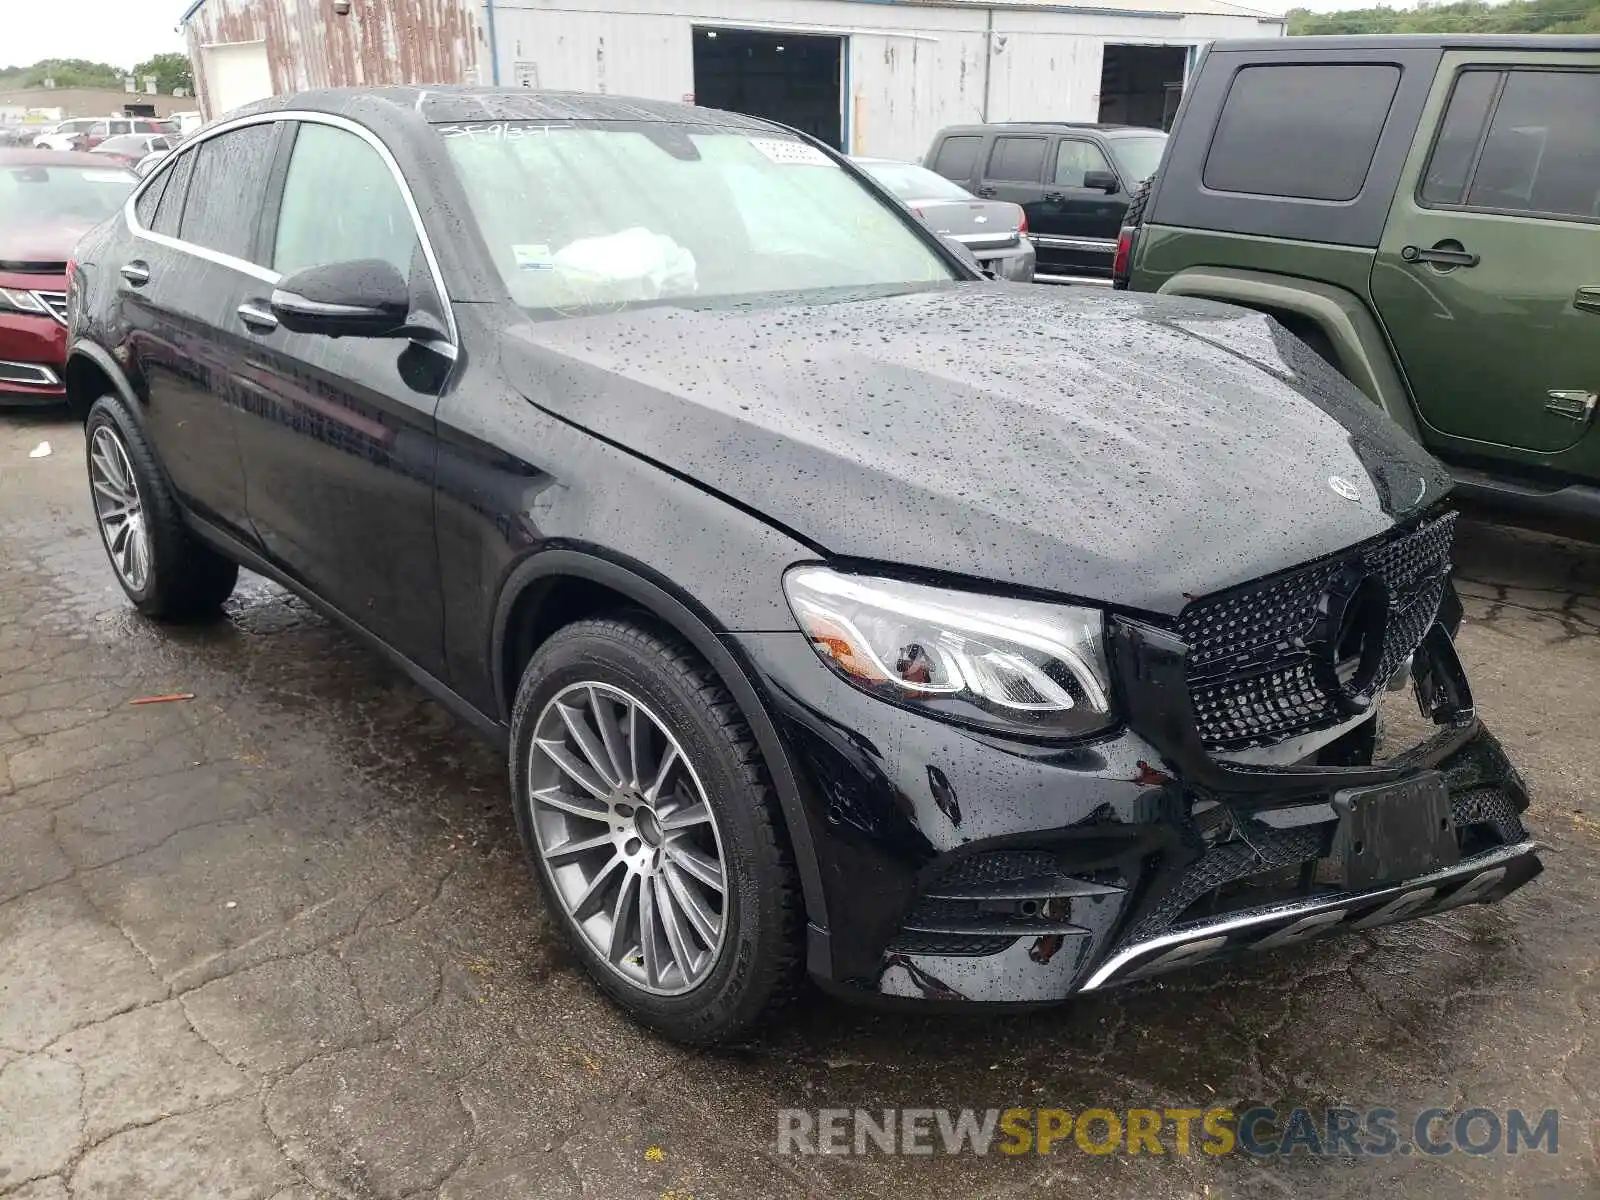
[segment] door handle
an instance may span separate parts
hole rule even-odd
[[[123,265],[120,269],[120,274],[131,285],[136,287],[141,286],[148,282],[150,278],[150,271],[148,265],[140,260],[135,260]]]
[[[1600,314],[1600,285],[1595,286],[1584,286],[1579,288],[1574,299],[1574,306],[1581,311]]]
[[[1406,263],[1424,263],[1444,267],[1475,267],[1482,261],[1479,255],[1468,252],[1458,242],[1444,241],[1436,244],[1432,249],[1422,249],[1413,245],[1404,246],[1399,254]]]
[[[1578,390],[1553,390],[1547,393],[1549,400],[1545,406],[1546,412],[1582,423],[1586,423],[1592,419],[1597,403],[1600,399],[1595,393]]]
[[[245,325],[254,331],[265,333],[270,333],[278,328],[280,322],[269,310],[253,302],[247,302],[238,306],[237,314]]]

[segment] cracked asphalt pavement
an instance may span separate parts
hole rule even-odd
[[[1007,1020],[874,1014],[810,995],[773,1030],[731,1052],[689,1052],[642,1032],[596,993],[565,949],[520,854],[499,758],[403,678],[285,592],[247,575],[222,622],[165,630],[138,619],[118,592],[91,523],[79,430],[63,420],[0,417],[0,1193],[6,1200],[375,1197],[503,1198],[1010,1197],[1556,1197],[1600,1195],[1600,948],[1600,798],[1600,547],[1469,522],[1456,555],[1469,618],[1461,643],[1482,710],[1532,784],[1531,828],[1548,846],[1545,876],[1505,903],[1191,973]],[[1560,1109],[1559,1153],[1346,1160],[1187,1156],[794,1157],[776,1154],[777,1110],[787,1107],[1244,1107],[1270,1105]],[[193,692],[192,701],[131,706],[131,698]]]

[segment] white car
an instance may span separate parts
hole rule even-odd
[[[55,150],[91,149],[107,138],[132,134],[166,135],[174,131],[168,123],[154,118],[142,117],[115,117],[111,118],[76,118],[63,121],[35,138],[33,148]],[[86,138],[87,144],[81,146],[77,144],[78,138]]]
[[[96,125],[104,123],[101,119],[83,118],[65,120],[56,124],[34,138],[32,145],[36,149],[67,151],[76,148],[74,141],[78,136],[90,133]]]

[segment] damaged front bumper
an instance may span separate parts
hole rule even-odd
[[[876,997],[939,1003],[1043,1004],[1227,955],[1278,949],[1330,933],[1365,929],[1505,897],[1543,869],[1520,818],[1529,800],[1522,781],[1477,715],[1446,626],[1434,625],[1416,654],[1412,674],[1427,733],[1415,747],[1373,763],[1376,721],[1363,722],[1307,765],[1259,766],[1217,759],[1198,742],[1185,681],[1185,645],[1165,629],[1116,619],[1109,635],[1127,726],[1099,743],[1065,749],[1022,745],[920,719],[853,692],[821,669],[803,639],[757,634],[744,640],[802,778],[826,899],[826,925],[813,917],[808,965],[822,986],[857,999]]]

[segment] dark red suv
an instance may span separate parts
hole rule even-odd
[[[56,403],[64,398],[61,369],[67,357],[66,300],[68,260],[79,237],[124,204],[137,177],[105,156],[39,150],[0,150],[0,404]]]

